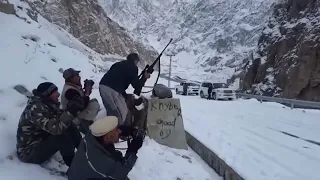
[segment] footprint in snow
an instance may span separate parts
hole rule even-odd
[[[64,72],[63,68],[59,68],[58,70],[61,74],[62,73]]]
[[[183,155],[182,154],[182,158],[187,159],[191,159],[189,156]]]
[[[185,155],[182,155],[182,158],[187,159],[189,163],[192,163],[192,161],[190,157]]]
[[[56,47],[56,46],[50,43],[46,43],[51,47]]]
[[[174,151],[173,150],[173,154],[177,156],[182,156],[180,154]]]
[[[51,57],[51,59],[50,57],[51,61],[55,62],[55,63],[59,60],[55,57]]]
[[[0,113],[0,120],[4,121],[8,118],[4,115],[1,115]]]
[[[31,40],[35,42],[41,41],[40,40],[41,38],[39,36],[30,34],[28,35],[22,35],[23,40],[24,39]]]
[[[48,80],[46,77],[42,76],[39,77],[44,80]]]

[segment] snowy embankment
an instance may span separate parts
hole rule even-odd
[[[0,154],[0,177],[7,180],[38,179],[66,179],[59,176],[50,174],[46,168],[61,170],[65,170],[66,166],[58,162],[62,159],[58,155],[42,167],[23,163],[18,160],[15,154],[16,136],[16,130],[20,115],[28,99],[12,89],[15,84],[23,84],[30,90],[34,89],[40,82],[49,81],[55,83],[61,91],[64,82],[60,71],[59,73],[60,68],[65,69],[71,67],[81,70],[81,77],[94,79],[96,83],[94,91],[92,96],[100,99],[96,88],[104,70],[108,68],[112,63],[100,61],[102,56],[92,51],[69,34],[52,25],[39,15],[38,18],[38,23],[30,19],[24,11],[27,5],[23,2],[17,1],[10,1],[20,5],[21,9],[16,9],[19,16],[27,19],[26,20],[20,19],[13,15],[8,15],[0,12],[0,47],[1,51],[0,66],[0,143],[1,147]],[[171,149],[160,145],[147,138],[143,146],[138,154],[139,159],[129,175],[132,180],[166,179],[201,180],[211,180],[220,179],[217,175],[200,160],[198,156],[191,151],[183,151]],[[151,86],[154,81],[154,77],[147,83]],[[99,116],[103,116],[105,112],[103,110]]]
[[[304,179],[313,180],[319,180],[320,176],[317,172],[320,166],[320,123],[319,119],[320,111],[314,110],[291,109],[280,104],[269,102],[261,103],[254,99],[248,100],[222,101],[210,101],[195,97],[177,96],[180,98],[184,120],[185,129],[221,158],[241,176],[247,180],[300,180]]]

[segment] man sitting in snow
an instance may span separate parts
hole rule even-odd
[[[68,101],[69,101],[75,98],[81,97],[84,101],[85,107],[79,115],[74,121],[75,124],[79,127],[82,132],[86,134],[88,130],[89,125],[91,125],[95,119],[97,115],[100,108],[100,106],[96,98],[90,100],[90,95],[92,91],[92,87],[95,83],[91,80],[85,80],[84,83],[84,91],[82,88],[81,79],[80,74],[79,76],[80,71],[77,71],[72,68],[68,68],[70,69],[66,69],[63,73],[63,78],[65,79],[65,83],[62,92],[61,101],[63,110],[64,109],[66,109]]]
[[[108,180],[128,180],[127,176],[137,160],[137,152],[142,146],[144,138],[144,131],[140,130],[134,130],[131,128],[124,129],[118,126],[118,119],[114,116],[108,116],[105,118],[94,122],[90,127],[91,133],[89,133],[85,136],[80,145],[73,160],[68,172],[68,180],[75,180],[103,179]],[[128,144],[128,148],[124,157],[123,157],[121,152],[116,150],[114,144],[118,142],[120,133],[126,135],[131,134],[133,140]]]
[[[40,164],[50,159],[56,152],[60,152],[66,165],[70,166],[72,160],[74,156],[74,151],[80,143],[81,137],[79,130],[73,125],[72,121],[79,112],[83,108],[83,104],[81,100],[75,100],[69,102],[65,111],[58,108],[60,104],[58,100],[59,95],[58,88],[52,82],[43,82],[33,92],[34,96],[30,98],[27,105],[22,114],[18,125],[17,136],[17,153],[18,157],[22,162]]]

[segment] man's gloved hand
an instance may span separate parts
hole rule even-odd
[[[94,85],[94,81],[93,80],[89,80],[87,79],[85,80],[84,81],[84,85],[85,95],[88,96],[91,94],[93,85]]]
[[[142,104],[143,102],[143,98],[141,97],[140,96],[137,100],[133,94],[128,94],[127,98],[125,99],[126,101],[126,103],[129,109],[131,109],[136,108],[133,106],[138,106]]]
[[[139,106],[140,105],[143,103],[143,98],[141,97],[140,96],[137,100],[136,98],[134,102],[135,106]]]
[[[85,105],[83,99],[80,97],[76,98],[73,98],[75,99],[68,101],[67,108],[66,106],[66,111],[70,112],[73,116],[77,116],[78,113],[84,109],[85,109]]]
[[[134,132],[138,130],[134,128],[127,125],[121,125],[117,127],[121,130],[119,131],[121,131],[120,136],[126,136],[124,137],[133,136]]]
[[[149,79],[151,76],[151,74],[146,71],[145,71],[143,75],[143,76],[145,79]]]
[[[94,81],[90,79],[91,80],[87,79],[85,80],[84,81],[84,87],[88,86],[91,87],[94,85]]]
[[[134,136],[132,141],[130,142],[128,147],[127,152],[136,153],[137,153],[137,151],[141,148],[143,143],[144,137],[140,135],[136,136]]]

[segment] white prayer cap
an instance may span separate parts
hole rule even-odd
[[[90,129],[93,135],[97,137],[103,136],[104,135],[110,132],[115,129],[118,125],[118,118],[114,116],[107,116],[102,119],[99,119],[94,122],[90,127]]]

